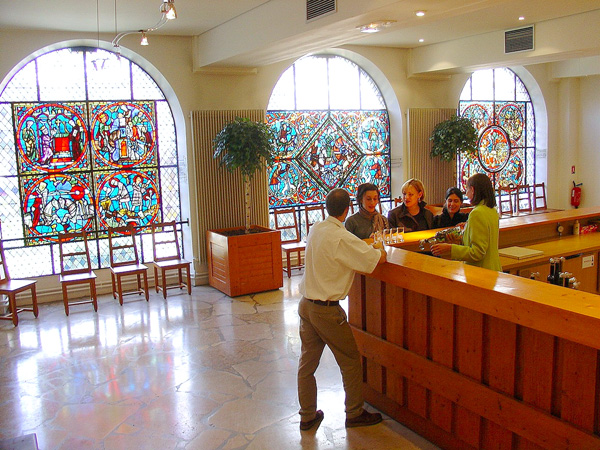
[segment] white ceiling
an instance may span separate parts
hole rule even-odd
[[[312,51],[332,45],[354,44],[406,48],[412,48],[500,30],[516,28],[530,24],[600,9],[600,0],[338,0],[338,12],[307,23],[305,19],[305,0],[175,0],[178,16],[178,20],[170,21],[155,33],[165,35],[199,36],[212,43],[210,36],[228,36],[233,40],[246,42],[232,59],[230,54],[223,57],[226,64],[252,65],[257,63],[253,56],[271,50],[281,52],[288,48],[293,56],[299,46]],[[161,0],[0,0],[2,11],[0,18],[0,29],[60,30],[86,34],[99,32],[113,34],[127,30],[137,30],[151,27],[159,21]],[[382,19],[396,21],[389,28],[379,33],[367,35],[356,30],[359,25]],[[427,12],[426,17],[416,17],[414,12],[421,9]],[[218,57],[211,60],[211,64],[218,64]],[[518,16],[525,16],[525,21],[519,21]],[[219,30],[229,30],[224,34],[219,34]],[[264,34],[262,41],[257,34]],[[238,25],[248,23],[248,27]],[[598,33],[597,29],[589,32]]]

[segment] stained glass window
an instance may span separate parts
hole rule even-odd
[[[170,108],[159,87],[145,71],[128,59],[100,49],[79,47],[52,51],[30,61],[9,80],[0,94],[0,156],[5,163],[0,166],[0,218],[3,238],[10,241],[10,252],[19,261],[47,258],[47,263],[13,270],[13,276],[34,276],[54,273],[57,233],[87,230],[95,242],[96,268],[107,265],[107,228],[132,223],[143,231],[152,221],[180,220],[180,203],[174,121]]]
[[[535,121],[532,101],[524,84],[514,72],[506,68],[477,71],[473,74],[464,86],[459,103],[459,115],[470,118],[478,131],[478,154],[474,157],[460,155],[457,161],[458,178],[459,186],[466,190],[466,180],[475,173],[487,173],[496,187],[515,187],[520,184],[535,184]]]
[[[380,189],[382,198],[390,197],[390,146],[388,113],[380,92],[373,80],[359,67],[347,59],[335,56],[313,56],[300,59],[283,74],[273,91],[267,111],[267,122],[272,128],[276,137],[277,156],[269,171],[269,207],[293,206],[324,201],[326,195],[332,188],[343,187],[353,194],[360,183],[369,182],[376,184]]]

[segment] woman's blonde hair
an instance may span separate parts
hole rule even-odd
[[[412,178],[408,180],[402,185],[401,191],[403,195],[410,186],[414,187],[416,191],[422,193],[421,199],[419,200],[424,201],[425,197],[425,190],[423,185],[421,181],[415,178]]]

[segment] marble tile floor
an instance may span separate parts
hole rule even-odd
[[[320,407],[326,415],[317,431],[300,432],[296,386],[296,373],[299,349],[297,306],[300,296],[296,288],[301,275],[294,275],[280,290],[232,299],[208,286],[194,286],[191,296],[171,290],[167,301],[152,291],[149,303],[137,296],[127,296],[122,307],[110,295],[100,296],[98,313],[89,305],[73,306],[69,317],[65,316],[62,302],[41,305],[38,320],[30,313],[21,313],[16,329],[7,321],[0,321],[0,440],[35,433],[40,449],[224,449],[291,449],[436,449],[434,445],[387,417],[381,425],[345,430],[341,378],[331,353],[327,349],[317,373]]]

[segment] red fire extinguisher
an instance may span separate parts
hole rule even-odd
[[[571,193],[571,205],[575,207],[576,209],[580,205],[581,197],[581,187],[580,187],[583,183],[576,184],[574,180],[573,183],[573,187]]]

